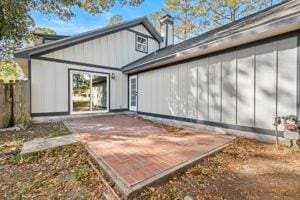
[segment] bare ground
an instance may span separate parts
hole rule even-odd
[[[237,139],[235,142],[227,147],[222,151],[213,156],[208,157],[200,163],[183,174],[172,179],[166,183],[155,187],[151,187],[146,190],[139,196],[135,199],[182,199],[187,195],[195,199],[289,199],[300,199],[300,152],[299,148],[290,148],[282,146],[277,148],[273,145],[260,143],[256,141],[244,139]]]
[[[19,131],[10,131],[0,132],[0,161],[11,155],[17,155],[18,153],[21,149],[24,142],[31,140],[35,138],[43,138],[61,136],[71,134],[69,130],[65,127],[63,123],[59,122],[55,122],[51,123],[33,124],[28,127],[24,128]]]
[[[23,142],[36,138],[53,137],[70,134],[67,128],[61,123],[45,123],[43,124],[34,124],[27,128],[19,131],[14,131],[0,132],[0,199],[99,199],[102,194],[103,188],[102,184],[87,161],[88,155],[83,144],[79,143],[32,154],[22,158],[19,153],[22,146]],[[8,151],[10,154],[7,156]]]
[[[85,150],[84,145],[79,143],[71,145],[53,149],[30,155],[18,161],[13,157],[0,163],[0,199],[99,199],[101,196],[104,188],[98,177],[88,163],[87,158],[88,154]]]

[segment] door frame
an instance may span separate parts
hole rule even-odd
[[[109,73],[93,71],[77,69],[69,69],[69,103],[69,112],[71,115],[82,114],[101,113],[105,113],[110,111],[110,75]],[[107,78],[107,84],[106,88],[107,94],[107,101],[106,103],[107,109],[105,110],[91,111],[93,110],[88,111],[84,111],[76,112],[73,111],[73,75],[74,73],[78,73],[80,74],[87,73],[91,75],[100,75]],[[92,87],[91,88],[92,90]]]
[[[138,78],[137,74],[133,74],[135,75],[130,75],[128,79],[128,105],[129,111],[137,112],[138,110]],[[131,106],[131,79],[134,78],[136,79],[136,106],[134,107]]]

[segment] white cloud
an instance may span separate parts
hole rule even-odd
[[[100,17],[104,17],[105,21],[108,21],[113,15],[113,13],[105,11],[106,12],[101,13],[100,16]]]

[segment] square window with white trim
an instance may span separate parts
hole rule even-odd
[[[146,53],[148,52],[148,41],[147,37],[142,36],[140,35],[136,35],[136,50],[141,52]]]

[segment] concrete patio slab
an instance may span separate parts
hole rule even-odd
[[[76,137],[76,135],[72,134],[73,135],[68,135],[64,136],[49,138],[37,138],[33,140],[25,142],[23,146],[20,154],[23,155],[29,153],[31,153],[44,150],[61,146],[68,145],[74,143],[78,141]]]
[[[221,149],[232,141],[234,137],[226,135],[213,134],[207,131],[194,129],[181,129],[158,125],[148,121],[135,117],[123,115],[114,115],[110,116],[102,116],[90,118],[84,118],[70,119],[67,123],[70,128],[79,135],[80,140],[87,143],[88,149],[91,154],[98,162],[104,170],[116,184],[118,188],[126,198],[145,187],[171,175],[194,164],[202,158]]]

